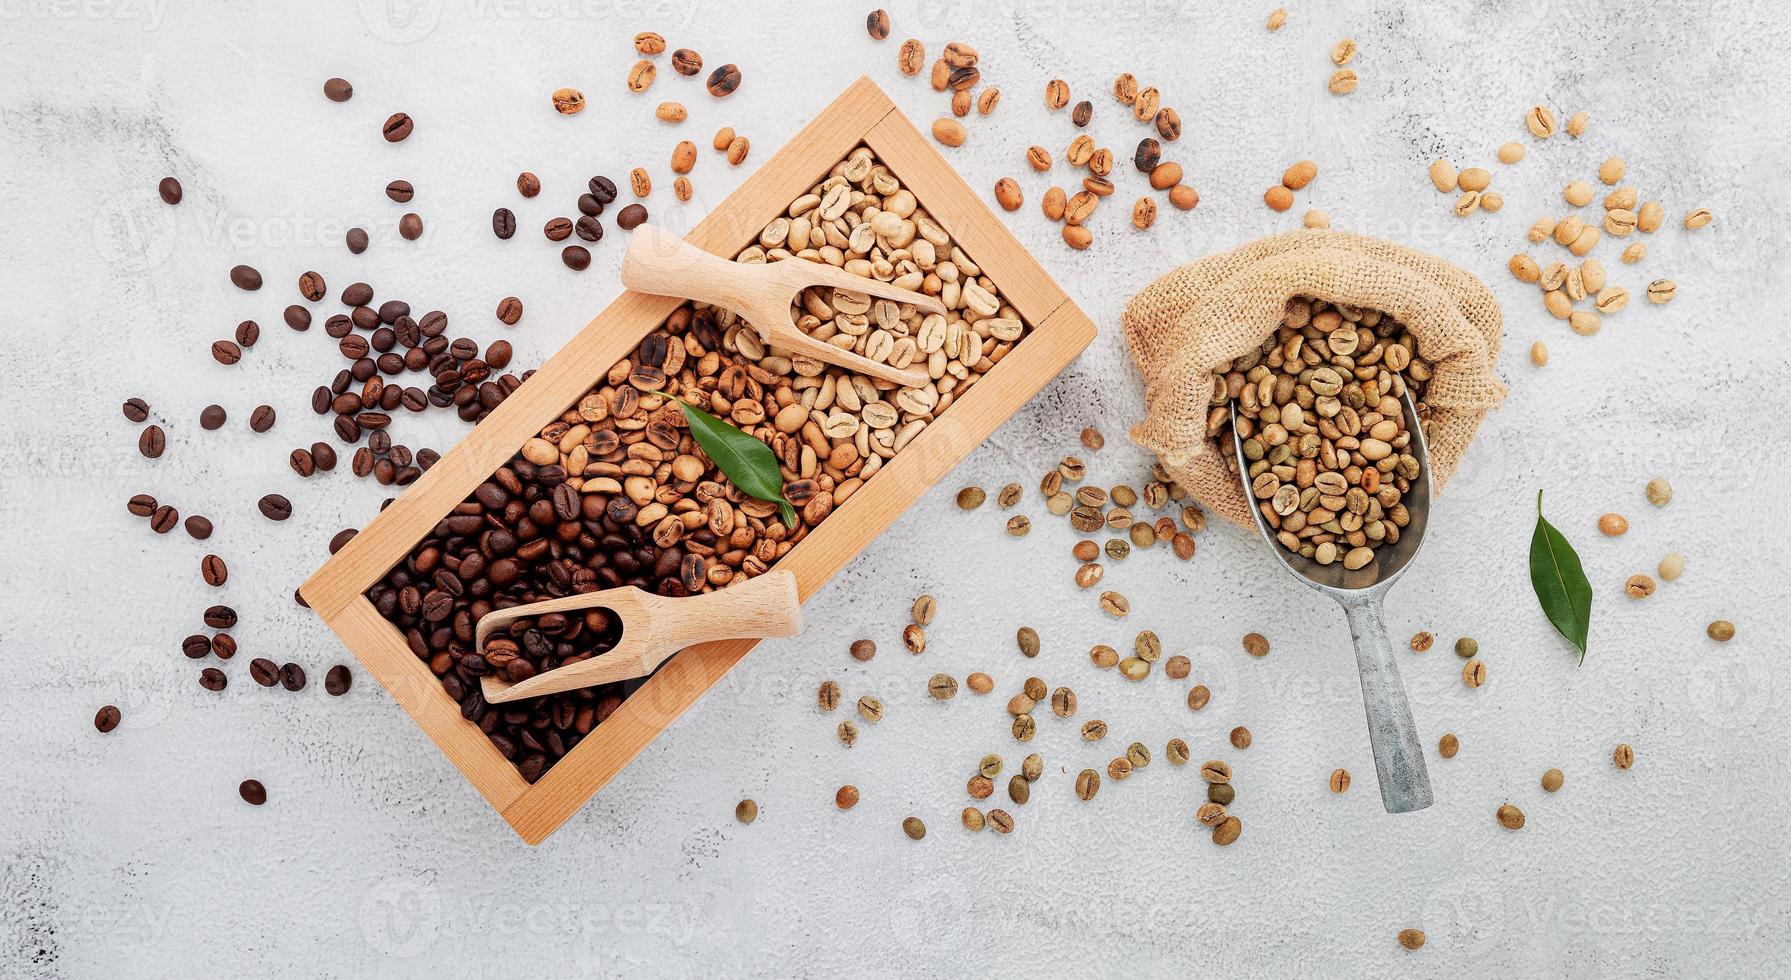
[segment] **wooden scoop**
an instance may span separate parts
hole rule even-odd
[[[502,703],[645,676],[683,647],[718,639],[784,637],[799,633],[802,622],[795,574],[773,570],[736,585],[693,597],[667,598],[628,586],[512,607],[486,614],[475,628],[476,649],[483,652],[488,638],[520,618],[601,608],[609,610],[622,622],[621,639],[611,651],[514,683],[490,675],[480,678],[486,702]]]
[[[827,286],[912,305],[927,312],[945,314],[944,305],[936,298],[849,273],[831,266],[796,258],[761,264],[744,264],[720,258],[649,224],[634,228],[621,268],[621,280],[628,289],[660,295],[687,298],[731,310],[752,325],[765,344],[906,387],[921,387],[930,380],[925,372],[913,369],[898,369],[810,336],[797,328],[790,311],[802,288]]]

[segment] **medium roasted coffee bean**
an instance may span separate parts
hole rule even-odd
[[[148,418],[149,406],[143,399],[134,397],[123,402],[123,413],[128,420],[134,423],[142,423]]]
[[[595,216],[585,215],[579,218],[575,225],[575,231],[579,238],[585,241],[594,243],[601,240],[603,233],[603,226]]]
[[[263,283],[262,277],[258,270],[246,264],[240,264],[232,267],[229,273],[230,281],[240,289],[247,291],[259,290]]]
[[[182,642],[181,648],[184,655],[190,659],[202,659],[211,653],[211,639],[203,634],[194,634],[186,637]]]
[[[306,684],[306,676],[302,667],[295,663],[289,662],[279,667],[279,678],[281,686],[288,691],[296,692],[303,689]]]
[[[262,783],[254,779],[246,779],[239,784],[239,795],[246,802],[252,805],[259,806],[265,804],[268,795]]]
[[[489,366],[495,370],[501,370],[508,366],[513,356],[513,350],[511,344],[507,341],[499,340],[493,342],[487,347],[484,359]]]
[[[159,458],[166,449],[166,439],[164,431],[157,425],[151,424],[140,432],[138,447],[141,454],[145,457],[151,459]]]
[[[353,86],[347,80],[339,77],[331,77],[324,82],[323,89],[324,93],[330,101],[340,103],[348,101],[353,96]]]
[[[213,343],[210,348],[212,357],[219,363],[225,365],[234,365],[240,361],[242,352],[240,347],[235,342],[221,340]]]
[[[574,271],[582,271],[589,266],[591,259],[589,251],[582,246],[573,245],[564,247],[561,254],[562,261],[568,268]]]
[[[146,494],[136,494],[131,497],[127,505],[129,512],[133,515],[139,517],[150,517],[157,508],[157,501],[153,496]]]
[[[1086,127],[1092,118],[1092,102],[1084,100],[1075,105],[1072,111],[1072,123],[1079,128]]]
[[[171,176],[162,178],[158,184],[158,193],[161,199],[168,205],[176,205],[182,200],[183,194],[182,186],[177,178]]]
[[[499,207],[492,214],[491,224],[494,235],[501,240],[508,240],[514,235],[516,228],[516,219],[514,214],[509,208]]]
[[[151,529],[158,534],[166,534],[174,528],[179,520],[178,512],[174,507],[167,505],[160,505],[151,513]]]
[[[1134,165],[1139,172],[1148,174],[1156,168],[1160,161],[1160,145],[1156,139],[1147,137],[1140,141],[1135,151],[1134,158]]]
[[[386,185],[385,192],[389,199],[398,203],[408,203],[414,196],[414,186],[406,180],[398,179],[390,182]]]
[[[94,721],[95,728],[101,733],[109,733],[116,729],[121,720],[121,712],[117,706],[108,704],[99,709],[95,716]]]
[[[518,174],[516,185],[519,192],[524,198],[534,198],[540,193],[541,185],[539,178],[533,173],[524,171]]]
[[[403,141],[414,132],[414,119],[404,112],[397,112],[388,117],[382,128],[383,137],[388,142],[395,143]]]
[[[291,451],[289,455],[289,466],[299,476],[308,478],[316,472],[315,460],[312,453],[302,447]]]
[[[194,515],[187,518],[185,522],[185,529],[191,538],[198,540],[206,540],[211,536],[213,529],[212,522],[200,515]]]
[[[239,346],[245,349],[252,348],[258,342],[260,335],[260,329],[258,323],[253,320],[246,320],[239,323],[235,331],[234,337]]]
[[[228,567],[222,558],[214,554],[207,554],[202,558],[201,563],[202,576],[207,585],[214,587],[221,587],[228,579]]]
[[[555,217],[546,222],[543,228],[543,233],[548,240],[556,242],[563,241],[573,233],[573,224],[570,219],[563,217]]]
[[[516,296],[505,296],[499,303],[496,310],[496,315],[499,320],[506,325],[515,325],[520,319],[523,312],[523,304]]]
[[[327,671],[325,681],[325,690],[329,695],[338,697],[344,695],[352,688],[352,674],[347,666],[339,664],[333,666]]]
[[[419,215],[413,212],[408,212],[400,217],[398,227],[401,237],[407,240],[415,240],[420,237],[423,232],[423,222]]]
[[[326,472],[334,469],[337,459],[334,449],[325,443],[317,442],[310,447],[310,454],[315,464],[317,470]]]
[[[250,676],[258,684],[264,687],[274,686],[280,680],[280,669],[278,665],[266,658],[256,658],[250,662]]]
[[[345,242],[347,247],[352,254],[361,254],[366,250],[369,244],[369,236],[365,229],[358,227],[352,227],[345,233]]]
[[[226,689],[228,682],[227,675],[217,667],[205,667],[200,673],[200,685],[208,691],[219,692]]]
[[[737,90],[741,82],[741,72],[735,64],[724,64],[713,71],[709,76],[707,82],[707,89],[712,96],[720,98],[730,95]]]
[[[222,427],[227,422],[227,412],[221,405],[211,404],[202,409],[200,416],[200,426],[207,431],[214,431]]]
[[[367,282],[351,282],[343,291],[339,297],[343,305],[351,307],[358,307],[370,304],[375,294],[373,289]]]
[[[252,411],[250,419],[250,426],[253,431],[259,433],[264,433],[268,431],[276,424],[276,412],[270,405],[259,405]]]
[[[890,31],[890,18],[888,12],[882,9],[876,9],[869,14],[866,21],[867,31],[874,40],[882,41],[888,38]]]
[[[235,610],[228,606],[222,605],[214,605],[206,609],[203,615],[203,620],[206,626],[215,629],[232,629],[237,623],[238,619]]]
[[[306,271],[298,278],[298,290],[301,296],[308,301],[315,302],[323,299],[327,293],[327,285],[323,275],[314,271]]]
[[[616,224],[625,231],[631,231],[648,219],[648,210],[642,205],[636,203],[625,206],[616,216]]]
[[[258,508],[265,518],[275,521],[284,521],[291,516],[292,508],[289,500],[282,495],[270,493],[261,497],[257,503]]]
[[[689,77],[698,74],[701,70],[703,62],[700,54],[691,49],[685,48],[679,48],[672,53],[671,64],[674,70],[682,76]]]

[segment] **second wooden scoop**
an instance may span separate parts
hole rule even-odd
[[[827,286],[908,304],[928,312],[944,314],[944,306],[937,298],[852,274],[829,265],[796,258],[760,264],[739,263],[718,257],[661,229],[644,224],[634,228],[621,268],[621,280],[628,289],[659,295],[683,297],[730,310],[747,320],[766,344],[906,387],[922,387],[930,380],[923,370],[899,369],[803,333],[792,320],[791,309],[800,291],[811,286]]]
[[[717,639],[785,637],[799,633],[802,623],[795,574],[773,570],[738,585],[691,597],[667,598],[628,586],[512,607],[486,614],[475,628],[476,649],[483,653],[488,638],[521,618],[602,608],[612,611],[623,627],[618,645],[605,653],[551,670],[514,684],[492,675],[480,679],[486,702],[501,703],[646,676],[681,648]]]

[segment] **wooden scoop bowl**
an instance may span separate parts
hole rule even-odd
[[[803,333],[792,319],[791,308],[801,290],[815,286],[828,286],[912,305],[927,312],[945,314],[945,308],[937,298],[852,274],[825,264],[794,258],[762,264],[743,264],[718,257],[649,224],[634,228],[622,263],[621,278],[625,287],[640,292],[691,299],[730,310],[744,318],[767,345],[906,387],[922,387],[929,379],[925,371],[895,368]]]
[[[480,678],[485,701],[503,703],[645,676],[679,650],[697,643],[718,639],[783,637],[796,634],[803,627],[795,573],[773,570],[740,584],[696,596],[669,599],[628,586],[517,606],[491,612],[480,619],[475,629],[475,648],[483,653],[488,639],[520,618],[601,608],[611,611],[623,624],[618,645],[603,654],[554,669],[516,683],[490,675]]]

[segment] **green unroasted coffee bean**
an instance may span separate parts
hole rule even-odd
[[[1207,794],[1210,801],[1229,806],[1235,800],[1235,788],[1228,783],[1215,783],[1209,785]]]
[[[744,799],[737,804],[735,814],[737,821],[743,824],[749,825],[755,821],[758,814],[758,808],[756,802],[750,799]]]
[[[1030,783],[1018,774],[1016,774],[1010,778],[1008,785],[1008,795],[1014,804],[1023,805],[1028,802],[1030,795]]]
[[[999,775],[1003,768],[1003,760],[1000,755],[991,753],[983,757],[979,763],[978,770],[981,775],[991,779]]]
[[[1075,784],[1075,790],[1078,798],[1084,801],[1092,800],[1098,792],[1100,785],[1100,777],[1097,771],[1093,769],[1084,769],[1078,774]]]
[[[1012,726],[1013,737],[1020,742],[1028,742],[1032,740],[1036,731],[1036,724],[1030,714],[1023,714],[1015,717]]]
[[[1022,777],[1028,782],[1035,782],[1041,777],[1043,764],[1042,756],[1036,752],[1028,755],[1023,759],[1021,773]]]
[[[925,824],[917,817],[909,816],[902,821],[902,827],[905,834],[912,840],[918,841],[924,838],[926,834]]]
[[[1140,742],[1134,742],[1129,745],[1126,751],[1126,757],[1134,769],[1140,769],[1148,766],[1151,761],[1151,755],[1147,747]]]
[[[1165,756],[1172,765],[1179,766],[1185,765],[1189,760],[1189,749],[1185,741],[1179,738],[1172,738],[1166,743]]]

